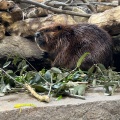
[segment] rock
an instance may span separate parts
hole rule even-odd
[[[111,35],[115,35],[120,34],[120,6],[114,8],[113,9],[107,10],[106,11],[102,13],[98,13],[93,15],[89,18],[88,23],[95,24],[100,27],[106,30]]]

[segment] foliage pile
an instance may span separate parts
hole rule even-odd
[[[7,60],[7,61],[0,70],[0,96],[3,96],[10,93],[17,92],[26,91],[26,88],[23,86],[27,83],[28,84],[38,92],[42,94],[48,94],[48,96],[54,96],[60,98],[65,95],[66,96],[79,97],[77,98],[85,99],[85,91],[92,87],[97,87],[101,86],[105,89],[105,93],[107,93],[107,95],[112,95],[117,88],[120,87],[120,77],[119,73],[114,71],[111,69],[107,69],[101,64],[96,64],[91,67],[88,71],[82,71],[80,68],[80,64],[81,66],[82,62],[89,53],[85,53],[78,61],[75,69],[71,71],[63,69],[61,69],[53,67],[52,68],[48,70],[42,69],[41,71],[31,70],[30,69],[30,65],[29,63],[28,65],[26,60],[15,57],[13,61]],[[10,70],[7,68],[11,65],[13,65],[17,67],[17,71]]]

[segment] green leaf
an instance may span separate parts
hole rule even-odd
[[[52,88],[56,89],[54,91],[57,96],[65,93],[65,90],[69,89],[68,88],[65,83],[59,83],[56,85],[52,86]]]
[[[1,86],[0,90],[2,93],[2,89],[3,90],[5,86],[4,77],[2,75],[0,82],[0,88]]]
[[[22,75],[25,70],[26,72],[26,70],[28,67],[28,65],[25,65],[20,72],[20,75]]]
[[[27,83],[28,82],[29,82],[34,78],[37,73],[34,71],[26,71],[25,73],[26,79],[25,77]],[[29,84],[30,84],[31,83],[29,83]]]
[[[80,75],[77,71],[77,73],[73,75],[73,80],[79,80],[77,79],[81,76]]]
[[[49,82],[51,82],[51,75],[50,70],[47,70],[44,76],[45,79]]]
[[[20,62],[17,67],[17,69],[20,69],[22,66],[22,62]]]
[[[22,68],[27,65],[25,60],[22,60],[19,64],[17,68],[18,69]]]
[[[30,84],[39,83],[41,82],[41,77],[38,72],[32,80],[30,80]]]
[[[35,84],[31,86],[34,88],[36,88],[34,89],[38,92],[41,92],[50,91],[45,87],[41,85]]]
[[[51,72],[60,74],[61,73],[63,72],[58,68],[54,67],[52,67],[51,70]]]
[[[102,71],[107,69],[105,67],[103,64],[99,63],[97,64]]]
[[[88,77],[90,77],[93,73],[95,69],[95,65],[93,65],[88,71]]]
[[[58,74],[57,76],[57,80],[59,80],[63,78],[65,76],[62,74]]]
[[[11,90],[10,85],[8,84],[3,87],[1,89],[2,92],[5,93],[9,90]]]
[[[93,79],[92,85],[94,86],[92,87],[96,87],[96,79]]]
[[[112,89],[111,94],[112,95],[113,95],[118,85],[116,84],[115,83]]]
[[[56,101],[60,100],[64,97],[61,95],[58,97],[57,97]]]
[[[74,89],[73,93],[76,95],[84,96],[83,95],[85,94],[86,84],[80,84],[82,85],[75,86]]]
[[[6,62],[3,66],[3,68],[5,68],[9,66],[11,62],[12,61],[10,61]]]
[[[19,55],[16,55],[13,60],[12,63],[12,64],[16,66],[18,62],[22,61],[22,57],[21,59]],[[13,58],[13,57],[12,56],[12,58]]]
[[[79,68],[87,55],[91,54],[87,52],[83,54],[79,59],[77,63],[77,68]]]
[[[51,87],[54,89],[59,89],[61,86],[61,84],[56,84]]]
[[[13,74],[13,71],[11,70],[7,70],[6,73],[9,74]]]
[[[34,79],[34,80],[37,84],[40,80],[41,76],[40,77],[39,73],[37,73]]]

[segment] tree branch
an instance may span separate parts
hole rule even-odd
[[[84,14],[71,11],[65,10],[63,10],[49,6],[46,5],[42,3],[37,2],[30,0],[16,0],[16,1],[24,3],[32,4],[43,8],[54,12],[63,14],[67,14],[75,16],[89,17],[91,16],[91,14]]]

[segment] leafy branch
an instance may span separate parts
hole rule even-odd
[[[89,53],[86,53],[81,56],[76,65],[76,68],[70,71],[69,70],[65,70],[54,67],[48,70],[43,69],[39,72],[35,71],[30,71],[26,68],[30,66],[26,64],[24,60],[17,62],[16,60],[10,61],[8,60],[3,66],[3,68],[0,68],[0,81],[1,93],[8,93],[13,89],[11,88],[16,88],[15,93],[17,89],[22,87],[25,91],[27,89],[31,94],[39,100],[42,101],[49,102],[50,100],[50,96],[55,96],[59,98],[60,100],[61,96],[60,98],[61,94],[62,96],[66,95],[72,97],[83,99],[85,99],[85,94],[87,89],[88,91],[90,87],[97,87],[102,86],[105,90],[105,94],[109,95],[113,95],[115,91],[119,86],[120,88],[120,77],[119,73],[114,71],[111,69],[107,69],[101,64],[96,64],[91,67],[88,71],[83,71],[79,68],[84,60]],[[16,71],[14,71],[7,69],[10,64],[14,64],[16,63],[17,67],[17,73],[16,75]],[[11,81],[12,83],[12,79],[15,84],[16,85],[12,86]],[[40,96],[37,92],[36,94],[36,91],[44,95]]]

